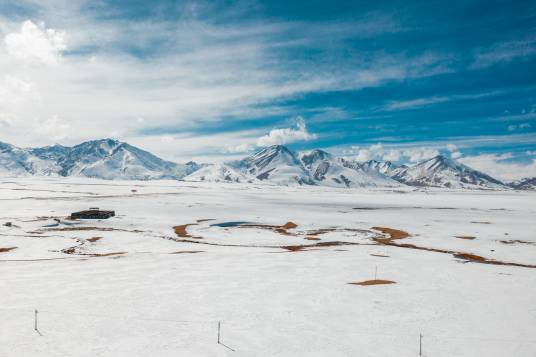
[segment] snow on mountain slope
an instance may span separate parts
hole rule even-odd
[[[504,189],[508,187],[503,183],[487,175],[440,155],[412,166],[405,168],[393,176],[394,179],[412,186],[424,186],[454,188],[469,188]]]
[[[322,150],[314,150],[296,154],[281,144],[264,148],[241,160],[215,165],[200,165],[194,162],[179,164],[163,160],[148,152],[123,142],[110,139],[101,139],[82,143],[72,147],[57,145],[38,148],[24,149],[0,142],[0,176],[25,176],[29,175],[50,176],[76,176],[106,179],[127,179],[138,180],[161,179],[185,179],[189,181],[234,182],[253,182],[287,186],[298,185],[312,185],[338,187],[394,187],[403,184],[411,186],[480,189],[535,189],[534,178],[507,185],[485,174],[439,155],[410,167],[404,165],[398,166],[390,162],[371,161],[358,162],[336,157]]]
[[[4,176],[24,176],[31,175],[52,176],[56,176],[59,168],[57,164],[52,160],[45,158],[41,158],[34,155],[29,150],[18,148],[12,145],[0,142],[0,173]]]
[[[404,165],[398,166],[389,161],[381,161],[371,160],[357,165],[365,172],[377,172],[387,176],[391,177],[408,167]]]
[[[526,178],[516,181],[508,183],[508,186],[518,190],[536,190],[536,177],[529,177],[531,178]]]
[[[198,165],[192,163],[181,165],[163,160],[145,151],[125,143],[110,139],[92,141],[83,143],[72,148],[64,158],[60,160],[62,168],[61,174],[64,176],[76,176],[95,177],[107,179],[139,179],[144,180],[151,179],[174,178],[181,178],[196,170]]]
[[[219,182],[233,182],[237,183],[242,182],[254,182],[256,179],[249,177],[245,174],[236,170],[229,166],[225,164],[214,164],[212,165],[208,165],[192,173],[184,178],[185,181],[196,181]]]
[[[401,184],[382,174],[374,171],[366,172],[357,167],[351,167],[345,166],[345,162],[342,158],[337,158],[330,154],[324,151],[316,149],[308,152],[300,153],[299,157],[304,166],[308,171],[314,181],[319,185],[335,187],[375,187],[377,186],[390,187],[400,186]]]
[[[134,179],[139,180],[168,178],[173,179],[179,179],[200,168],[198,164],[192,162],[182,165],[163,160],[145,151],[125,143],[110,139],[105,139],[85,142],[73,147],[66,147],[59,145],[50,146],[41,148],[23,149],[7,144],[0,144],[0,174],[17,176],[24,175],[75,176],[91,177],[105,179]]]
[[[285,147],[281,145],[275,145],[260,150],[252,155],[238,162],[228,163],[231,167],[248,176],[252,176],[258,180],[272,183],[280,185],[301,185],[305,184],[314,185],[314,182],[305,168],[295,154]]]

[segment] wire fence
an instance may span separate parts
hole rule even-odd
[[[217,319],[183,319],[168,317],[145,316],[138,314],[98,313],[87,311],[74,311],[62,310],[0,307],[0,315],[7,313],[9,318],[0,318],[0,331],[9,331],[14,334],[14,329],[24,329],[27,339],[29,329],[33,330],[35,338],[51,338],[60,341],[79,337],[81,330],[87,342],[96,339],[103,342],[134,336],[159,336],[164,339],[168,336],[179,341],[188,341],[188,346],[213,344],[232,352],[250,348],[247,335],[260,334],[266,341],[268,349],[273,348],[274,341],[279,341],[283,344],[293,340],[302,339],[314,344],[337,345],[337,350],[351,352],[352,347],[382,343],[382,350],[386,349],[398,352],[397,356],[475,356],[492,349],[500,356],[508,355],[533,357],[536,353],[536,339],[526,338],[508,338],[497,336],[457,335],[447,334],[436,331],[391,331],[373,328],[362,330],[347,326],[325,331],[322,326],[293,324],[293,320],[255,321],[241,321]],[[350,338],[351,344],[340,341]],[[263,348],[255,341],[255,348]],[[177,349],[185,345],[177,342]],[[277,337],[272,337],[268,333],[273,333]],[[277,338],[284,335],[283,339]]]

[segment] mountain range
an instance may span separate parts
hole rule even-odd
[[[190,181],[267,183],[274,185],[305,185],[339,187],[400,187],[404,186],[427,187],[440,187],[458,189],[507,189],[530,190],[536,189],[536,178],[528,178],[510,183],[505,183],[492,177],[446,157],[439,155],[411,166],[397,165],[388,161],[372,161],[360,162],[339,157],[319,149],[296,153],[281,144],[263,148],[241,160],[218,164],[200,164],[193,162],[180,164],[164,160],[148,152],[126,143],[111,139],[103,139],[83,143],[70,147],[58,145],[36,148],[19,148],[12,145],[0,142],[0,176],[71,176],[107,179],[147,180],[158,179],[172,179]]]

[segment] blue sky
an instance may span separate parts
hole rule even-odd
[[[0,140],[24,146],[74,143],[82,140],[112,136],[136,144],[169,159],[219,161],[241,156],[263,145],[283,143],[297,150],[321,147],[335,153],[361,159],[388,159],[398,162],[412,162],[441,153],[506,179],[536,173],[536,3],[532,1],[242,1],[212,1],[10,1],[0,0],[1,72],[0,126],[4,134]]]

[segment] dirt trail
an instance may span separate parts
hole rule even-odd
[[[4,252],[8,252],[13,250],[18,248],[16,247],[8,247],[6,248],[0,248],[0,253]]]
[[[123,232],[138,233],[145,233],[148,231],[138,230],[131,230],[115,228],[107,227],[98,227],[90,226],[88,227],[69,227],[53,228],[41,229],[40,231],[48,232],[53,231],[106,231],[104,232],[113,231]]]
[[[369,280],[360,282],[351,282],[347,284],[354,285],[367,286],[376,285],[395,284],[397,283],[394,281],[386,280],[377,279],[373,280]]]
[[[453,255],[456,258],[465,260],[469,262],[473,262],[485,264],[510,266],[532,268],[536,268],[536,265],[500,261],[483,257],[470,253],[443,249],[418,246],[413,244],[395,242],[398,240],[406,238],[410,236],[407,232],[399,230],[383,227],[372,227],[372,229],[378,230],[389,237],[379,238],[373,238],[373,240],[382,245],[411,249],[429,251]]]

